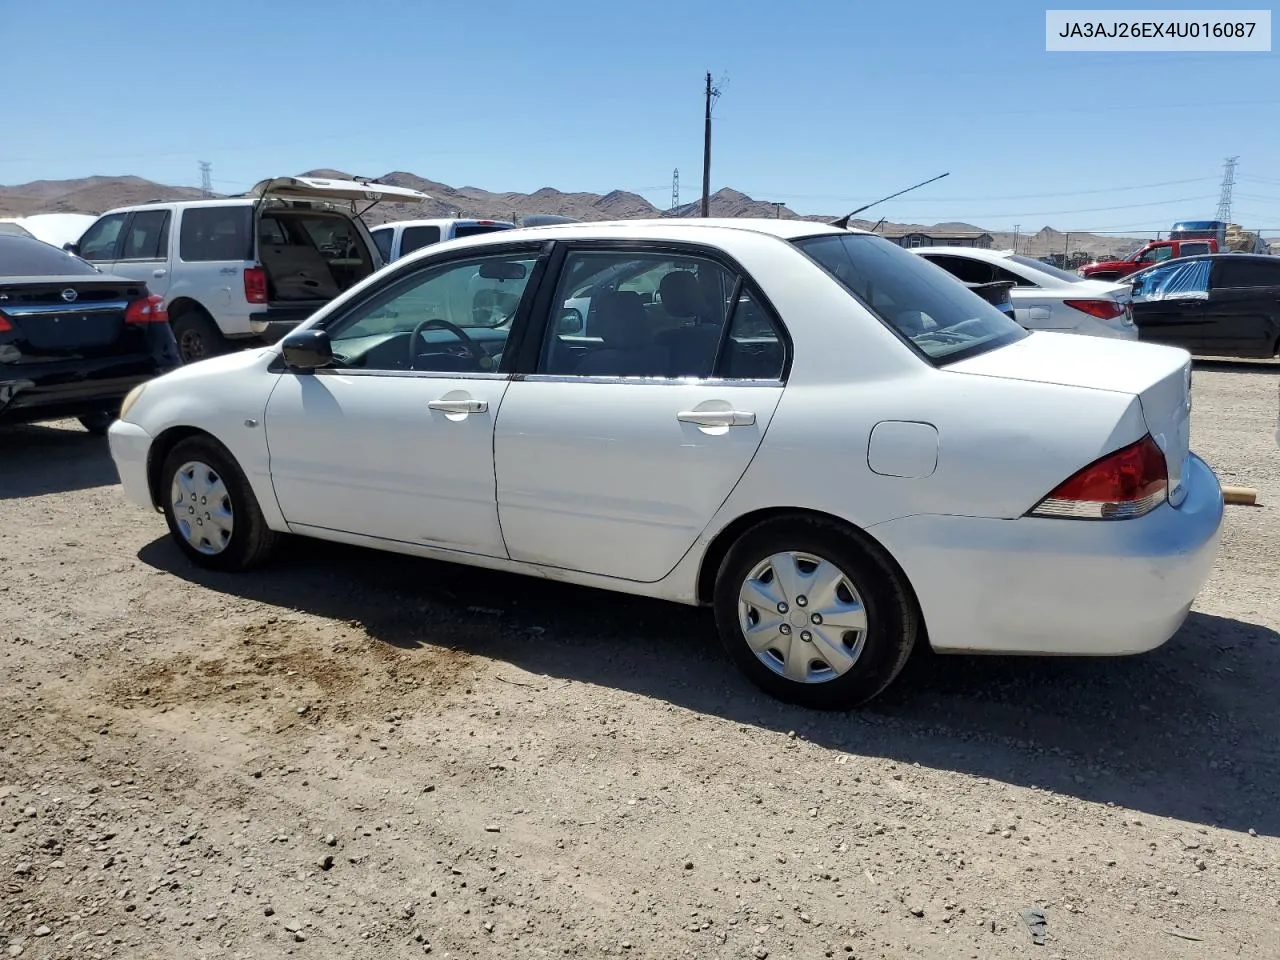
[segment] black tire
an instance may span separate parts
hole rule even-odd
[[[268,528],[253,491],[239,466],[226,448],[211,437],[197,436],[180,441],[167,455],[161,468],[159,494],[171,535],[185,555],[194,563],[205,568],[224,571],[242,571],[266,561],[281,536]],[[229,505],[232,519],[230,536],[215,543],[216,536],[205,536],[211,551],[215,545],[222,548],[216,552],[202,552],[189,542],[180,525],[172,493],[175,475],[187,465],[192,463],[204,465],[219,479],[226,494],[224,502]],[[203,500],[187,508],[216,508]],[[212,521],[207,529],[211,535],[217,533]],[[190,515],[203,525],[204,520],[194,513]]]
[[[920,631],[920,616],[905,584],[882,552],[836,522],[796,514],[767,520],[747,531],[730,550],[719,570],[715,586],[714,607],[719,633],[730,657],[756,686],[777,699],[813,709],[849,710],[867,703],[888,687],[906,664]],[[861,633],[861,648],[845,672],[817,682],[803,682],[780,675],[752,650],[743,631],[739,592],[750,575],[773,555],[790,552],[819,558],[833,564],[856,589],[865,614],[866,628]],[[808,612],[796,619],[798,607],[788,607],[787,618],[796,620],[791,636],[805,628],[813,635]],[[828,626],[828,635],[850,652],[857,646],[846,643],[857,636],[854,631],[837,636]],[[762,655],[780,668],[778,651]],[[825,661],[816,655],[807,669]],[[809,644],[817,653],[822,648]],[[791,639],[778,637],[778,643]]]
[[[79,422],[88,433],[97,437],[105,436],[111,424],[117,417],[117,411],[104,409],[78,418]]]
[[[232,346],[221,333],[210,316],[199,307],[187,306],[181,308],[171,316],[170,323],[178,348],[179,356],[183,364],[191,363],[230,352]]]

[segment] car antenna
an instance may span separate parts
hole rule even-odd
[[[882,217],[872,228],[870,232],[875,233],[884,223],[886,218]]]
[[[948,176],[950,172],[946,172],[876,201],[867,204],[855,210],[843,217],[831,222],[830,225],[836,226],[842,229],[847,229],[851,218],[857,214],[881,203]]]

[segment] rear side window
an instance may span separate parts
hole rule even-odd
[[[979,260],[949,255],[921,254],[924,258],[945,270],[953,276],[966,283],[987,283],[996,279],[994,267],[989,263]]]
[[[401,256],[427,245],[439,242],[441,238],[441,232],[439,226],[419,226],[404,228],[401,239]]]
[[[852,233],[823,235],[794,241],[796,245],[873,313],[934,362],[952,362],[1006,345],[1027,336],[1028,332],[986,300],[906,250],[878,236]]]
[[[128,225],[120,254],[120,259],[131,260],[153,260],[167,258],[170,214],[168,210],[148,210],[135,213]]]
[[[179,257],[187,262],[222,261],[243,261],[253,259],[252,225],[253,209],[247,205],[189,208],[182,212],[179,243]]]
[[[389,262],[392,258],[392,253],[393,231],[389,229],[372,230],[371,235],[375,243],[377,249],[384,262]]]
[[[1246,259],[1229,258],[1220,261],[1220,275],[1214,284],[1215,288],[1241,288],[1280,285],[1280,263],[1275,263]]]
[[[51,245],[27,236],[7,233],[0,235],[0,276],[10,277],[73,276],[93,275],[99,272],[95,267],[81,259]]]

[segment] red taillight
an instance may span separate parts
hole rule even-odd
[[[1105,299],[1068,299],[1063,302],[1066,306],[1079,310],[1097,319],[1105,321],[1113,319],[1126,313],[1124,305],[1113,300]]]
[[[12,332],[14,328],[6,316],[2,313],[0,313],[0,333]]]
[[[264,304],[268,302],[266,271],[261,267],[250,267],[244,269],[243,280],[246,299],[249,303]]]
[[[1140,517],[1167,500],[1168,481],[1167,466],[1162,450],[1148,433],[1140,440],[1103,457],[1083,469],[1056,488],[1029,512],[1033,516],[1108,520]]]
[[[125,315],[125,322],[131,324],[154,323],[168,322],[168,316],[163,297],[156,295],[151,295],[147,297],[135,300],[129,303]]]

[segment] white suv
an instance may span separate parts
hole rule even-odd
[[[416,202],[431,198],[418,191],[370,182],[284,176],[261,182],[243,196],[220,199],[145,203],[104,212],[68,249],[108,273],[144,281],[152,293],[163,296],[184,364],[234,349],[235,341],[275,340],[307,318],[313,311],[386,264],[360,215],[379,201]]]
[[[434,219],[395,221],[372,228],[372,236],[384,260],[389,263],[421,247],[458,238],[515,228],[516,224],[510,221],[479,219],[438,218]]]

